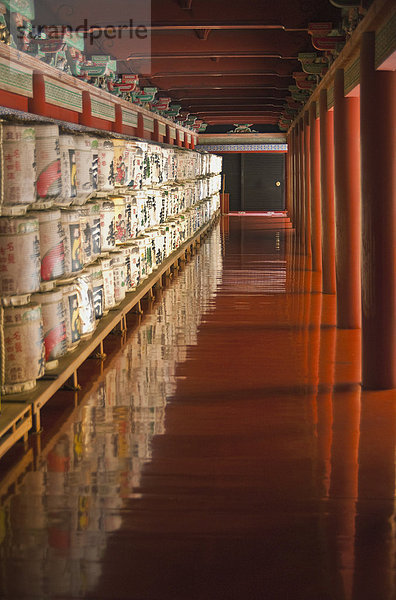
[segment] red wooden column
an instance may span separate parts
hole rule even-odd
[[[159,132],[159,121],[156,119],[154,119],[154,140],[158,142],[162,142],[162,137]]]
[[[173,140],[170,135],[170,126],[168,125],[166,125],[166,131],[165,142],[168,144],[173,144]]]
[[[360,77],[362,180],[362,379],[364,387],[374,389],[396,388],[396,170],[395,166],[396,130],[396,72],[375,70],[375,34],[371,32],[363,33],[360,63],[361,73]]]
[[[180,138],[180,131],[177,127],[176,130],[176,145],[179,147],[183,147],[183,143],[181,139]]]
[[[335,247],[335,216],[334,193],[334,113],[327,109],[327,90],[322,90],[320,94],[319,104],[320,116],[320,161],[321,183],[321,211],[322,233],[322,292],[328,294],[334,294],[336,290]]]
[[[291,212],[290,210],[291,190],[291,154],[292,150],[291,133],[289,132],[286,139],[288,151],[287,152],[285,164],[286,166],[286,185],[285,206],[286,210],[290,217]]]
[[[143,114],[139,112],[138,115],[138,122],[137,133],[137,137],[142,138],[144,138],[144,125]]]
[[[309,111],[310,135],[310,189],[311,211],[311,233],[312,255],[312,269],[315,271],[322,271],[321,231],[321,199],[320,176],[320,162],[319,139],[319,123],[316,117],[317,107],[316,102],[312,102]]]
[[[296,156],[296,128],[293,126],[291,130],[291,165],[290,172],[291,186],[290,209],[290,218],[294,227],[295,206],[296,188],[295,182],[296,180],[296,170],[295,166]]]
[[[336,272],[337,294],[337,327],[342,328],[359,328],[361,324],[361,310],[360,301],[361,295],[360,272],[360,225],[361,221],[360,212],[360,114],[358,98],[346,98],[344,94],[344,72],[341,68],[335,72],[334,89],[334,139],[335,173],[336,240]]]
[[[299,235],[299,224],[300,192],[301,165],[301,146],[300,139],[301,137],[300,124],[299,121],[296,125],[296,179],[295,202],[295,218],[296,240]]]
[[[300,246],[302,253],[305,253],[305,229],[304,231],[305,223],[305,152],[304,122],[302,117],[299,122],[299,184],[298,207],[298,233],[300,241]]]
[[[294,222],[295,200],[296,190],[295,186],[296,170],[295,172],[296,148],[296,138],[295,129],[294,125],[291,130],[292,147],[291,162],[291,180],[292,178],[291,187],[292,191],[291,198],[291,209],[290,218],[292,222],[294,228]]]
[[[298,216],[297,212],[299,193],[299,128],[297,123],[294,128],[294,167],[293,165],[294,173],[294,182],[293,215],[293,226],[297,232],[297,224]]]
[[[310,131],[309,112],[305,110],[304,115],[304,210],[305,216],[303,226],[304,224],[305,244],[305,252],[307,257],[306,266],[307,269],[312,269],[311,230],[311,201],[310,178]]]

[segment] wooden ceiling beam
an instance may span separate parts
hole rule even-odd
[[[226,71],[224,70],[216,72],[211,71],[191,72],[178,72],[178,71],[158,73],[150,75],[150,79],[156,79],[180,77],[185,77],[189,78],[194,77],[203,77],[207,78],[216,77],[243,77],[247,76],[264,77],[273,76],[271,77],[287,78],[291,76],[291,74],[274,72],[272,71],[262,71],[258,72],[247,70],[243,71]]]
[[[165,31],[188,30],[263,30],[272,31],[297,32],[307,32],[309,27],[288,27],[282,24],[276,24],[260,23],[259,21],[237,22],[196,21],[190,20],[186,23],[164,22],[154,22],[147,26],[147,29],[151,31]]]
[[[266,58],[292,61],[296,61],[298,57],[291,55],[274,54],[262,51],[230,51],[216,52],[155,52],[151,54],[141,53],[137,53],[132,56],[129,56],[123,59],[127,61],[131,60],[135,61],[153,59],[153,60],[160,59],[174,60],[185,59],[192,60],[190,59],[233,58]]]

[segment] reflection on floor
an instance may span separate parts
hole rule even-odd
[[[91,366],[86,373],[86,385],[76,408],[64,416],[64,397],[48,405],[47,427],[26,453],[16,449],[0,463],[0,598],[26,599],[69,598],[164,600],[285,600],[391,600],[396,597],[395,526],[395,392],[360,392],[360,331],[335,329],[335,297],[319,294],[319,274],[307,271],[292,230],[268,229],[259,216],[225,218],[158,300],[123,344],[116,337],[103,373]]]

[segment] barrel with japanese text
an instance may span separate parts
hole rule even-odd
[[[61,168],[61,180],[62,188],[61,195],[54,201],[61,206],[69,206],[77,195],[77,176],[75,136],[69,135],[61,135],[59,139]]]
[[[89,221],[91,236],[91,240],[92,260],[96,260],[100,256],[101,252],[101,210],[99,202],[95,200],[92,200],[85,205],[90,208]]]
[[[37,203],[43,203],[43,207],[46,207],[46,203],[50,202],[59,197],[62,192],[62,184],[59,135],[59,126],[51,124],[35,125],[36,151],[36,179]]]
[[[115,294],[114,283],[114,272],[112,264],[111,258],[107,257],[100,260],[102,271],[103,280],[104,286],[104,313],[105,315],[108,311],[116,306]]]
[[[57,209],[29,212],[29,216],[33,216],[38,219],[39,223],[40,252],[41,262],[41,281],[50,281],[62,277],[65,273],[65,259],[64,234],[61,222],[61,212],[58,208]]]
[[[78,298],[79,315],[80,323],[80,334],[82,339],[89,338],[93,333],[96,327],[93,291],[92,286],[92,277],[89,270],[85,270],[76,278],[75,282]]]
[[[8,306],[4,308],[4,357],[5,365],[4,381],[2,381],[1,390],[4,395],[25,392],[31,390],[36,386],[36,380],[44,375],[45,363],[45,351],[43,335],[43,328],[41,307],[36,303],[30,303],[19,306]]]
[[[104,286],[101,263],[97,261],[87,268],[91,275],[94,307],[95,317],[98,321],[104,314]]]
[[[100,139],[98,142],[98,191],[110,191],[114,189],[114,182],[115,178],[114,173],[114,148],[113,141],[105,139]]]
[[[114,203],[115,225],[114,223],[115,243],[116,245],[125,243],[128,239],[127,222],[127,216],[126,197],[121,195],[116,196],[110,196],[109,199]]]
[[[116,251],[111,253],[110,252],[111,263],[113,268],[114,280],[114,291],[115,301],[116,305],[120,304],[125,298],[126,292],[126,284],[125,279],[126,273],[125,258],[125,254],[121,251]]]
[[[100,222],[101,244],[101,251],[104,252],[114,250],[115,246],[115,208],[113,200],[98,200],[100,207]]]
[[[45,351],[45,367],[47,371],[57,367],[58,363],[58,359],[65,355],[67,351],[66,314],[63,299],[62,291],[58,289],[53,290],[33,295],[31,300],[41,305]]]
[[[65,260],[65,275],[69,276],[79,272],[83,269],[84,263],[80,222],[80,212],[76,209],[61,209],[61,221],[65,237],[64,238]]]
[[[76,173],[76,188],[77,194],[73,201],[76,204],[84,204],[88,198],[92,193],[94,189],[93,156],[92,139],[89,135],[85,135],[75,136],[75,151]]]
[[[40,255],[39,222],[35,216],[22,216],[20,217],[0,217],[0,295],[3,304],[8,303],[8,297],[31,293],[39,290],[40,284]]]
[[[65,317],[67,348],[68,352],[75,350],[80,342],[81,338],[81,323],[79,309],[79,303],[77,289],[75,283],[59,283],[59,289],[62,293]]]
[[[36,172],[35,149],[35,131],[34,127],[23,125],[1,125],[3,146],[1,170],[3,180],[1,201],[3,206],[2,210],[5,215],[7,211],[7,206],[23,205],[27,206],[36,202]]]
[[[88,265],[93,259],[92,246],[91,217],[91,207],[87,204],[79,207],[80,221],[80,225],[82,248],[82,261],[84,265]]]

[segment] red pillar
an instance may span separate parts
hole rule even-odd
[[[360,81],[362,170],[362,381],[365,388],[377,389],[396,388],[396,170],[395,166],[396,128],[396,72],[375,71],[375,35],[372,31],[363,34],[360,59],[361,77]]]
[[[294,183],[293,186],[293,226],[296,230],[297,224],[297,205],[299,193],[299,175],[298,171],[299,167],[299,131],[297,123],[294,128],[294,146],[293,169],[293,179]]]
[[[334,192],[334,112],[327,109],[327,90],[322,90],[320,94],[319,104],[320,114],[320,161],[321,183],[321,211],[322,233],[322,279],[323,293],[332,294],[336,293],[335,245],[335,215]]]
[[[359,98],[345,98],[344,93],[344,72],[341,68],[335,72],[334,89],[334,143],[335,165],[335,196],[336,218],[336,273],[337,295],[337,327],[342,328],[359,328],[361,324],[361,313],[360,298],[361,294],[360,273],[360,139],[359,131],[360,121]]]
[[[159,121],[156,119],[154,119],[154,140],[158,142],[160,142],[162,141],[162,137],[159,132]]]
[[[303,224],[305,236],[305,252],[307,256],[306,267],[308,270],[312,269],[311,230],[311,201],[310,178],[310,131],[309,112],[305,110],[304,115],[304,218],[305,216]]]
[[[179,147],[183,147],[183,143],[181,139],[180,138],[180,131],[177,127],[176,130],[176,145]]]
[[[122,133],[123,129],[122,116],[122,109],[120,105],[119,104],[115,104],[115,121],[113,124],[112,130],[118,133]]]
[[[305,234],[304,230],[305,222],[304,224],[305,213],[304,209],[305,199],[305,158],[304,123],[303,117],[299,122],[299,167],[298,171],[299,175],[299,184],[298,207],[298,233],[300,241],[300,245],[302,253],[305,253]]]
[[[292,127],[291,132],[291,165],[290,171],[291,185],[290,208],[290,218],[294,228],[294,214],[295,196],[296,192],[295,191],[295,179],[296,175],[295,168],[296,143],[295,127]]]
[[[139,112],[138,115],[138,122],[137,133],[137,137],[142,138],[144,138],[144,125],[143,114]]]
[[[316,102],[312,102],[309,111],[310,135],[310,191],[311,213],[311,233],[312,255],[312,269],[315,271],[322,271],[321,233],[321,200],[320,177],[320,163],[319,140],[319,123],[316,117],[317,106]]]
[[[291,211],[290,206],[292,195],[291,182],[291,178],[292,174],[291,167],[292,145],[291,132],[289,131],[287,138],[287,145],[288,149],[286,157],[286,200],[285,207],[288,214],[290,217]]]
[[[300,120],[297,124],[297,143],[296,166],[296,202],[295,213],[296,235],[296,239],[299,239],[300,229],[300,207],[301,189],[302,167],[302,158],[301,143],[302,133],[300,124]]]

